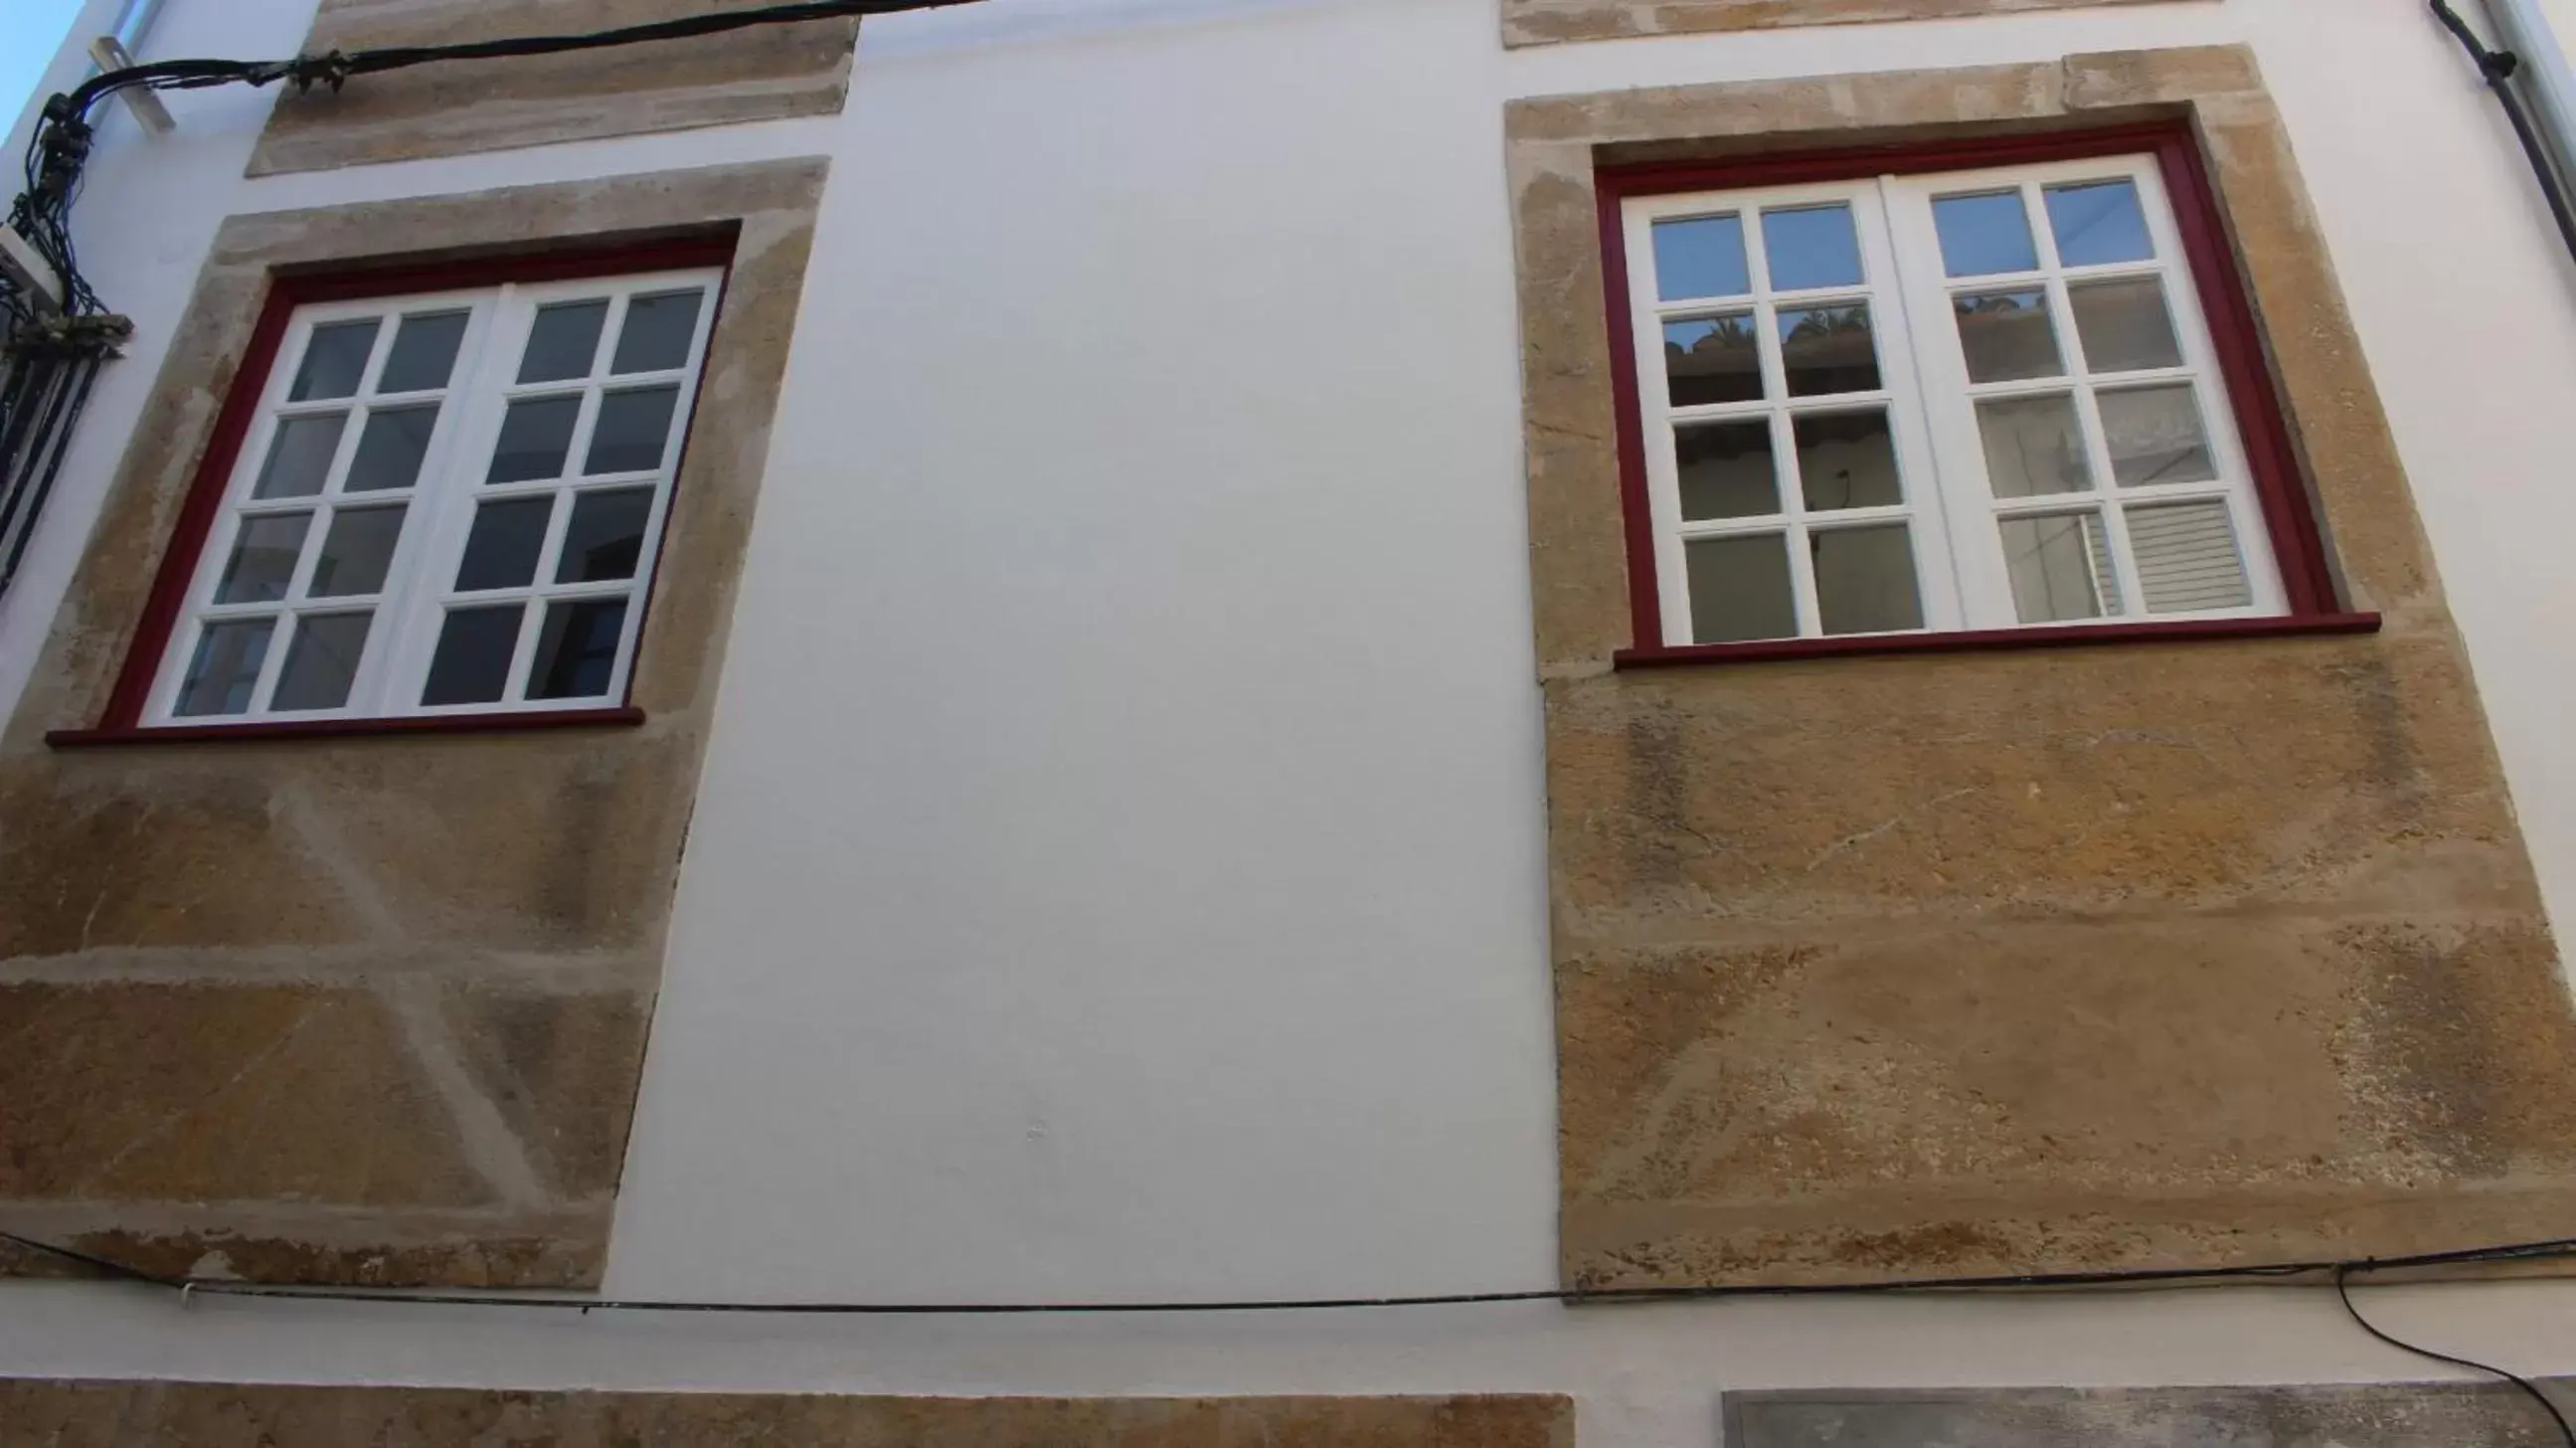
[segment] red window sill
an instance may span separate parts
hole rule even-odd
[[[506,732],[583,727],[633,727],[646,721],[644,710],[631,707],[372,719],[347,719],[58,730],[44,736],[55,749],[229,741],[265,741],[354,738]]]
[[[1615,667],[1624,670],[1855,656],[1960,653],[2257,638],[2377,633],[2381,626],[2381,615],[2373,612],[2278,617],[2038,628],[1842,638],[1813,638],[1716,645],[1661,646],[1620,650],[1613,657]]]

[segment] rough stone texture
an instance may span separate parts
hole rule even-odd
[[[2143,0],[1501,0],[1503,34],[1507,47],[1707,32],[1726,32],[1813,25],[1908,21],[2147,2]]]
[[[1733,84],[1522,101],[1507,116],[1519,246],[1536,631],[1547,700],[1552,911],[1559,1031],[1562,1274],[1577,1286],[1846,1281],[2390,1256],[2560,1236],[2576,1179],[2576,1024],[2487,729],[2374,390],[2276,117],[2245,50],[2207,49],[2072,57],[2058,64]],[[1613,672],[1630,630],[1593,166],[2181,114],[2201,138],[2354,605],[2386,612],[2380,635]]]
[[[757,26],[718,35],[556,55],[453,62],[357,77],[339,89],[283,95],[247,169],[254,175],[463,154],[557,142],[838,113],[846,97],[858,21],[833,19],[782,26]],[[761,4],[770,0],[518,0],[505,6],[484,0],[322,0],[304,53],[467,42],[535,35],[579,34]]]
[[[2013,1389],[1867,1393],[1732,1393],[1725,1396],[1725,1444],[1732,1448],[2058,1448],[2071,1443],[2097,1448],[2454,1448],[2471,1443],[2496,1448],[2549,1448],[2561,1441],[2545,1412],[2511,1385],[2447,1383],[2100,1390]],[[2576,1380],[2547,1380],[2542,1386],[2576,1411]]]
[[[221,232],[22,707],[0,740],[0,1102],[0,1226],[160,1271],[294,1281],[576,1286],[599,1277],[683,838],[825,169],[820,161],[794,161],[230,219]],[[733,228],[739,236],[634,676],[642,728],[53,751],[42,735],[98,719],[273,270],[705,232]]]
[[[833,1444],[845,1448],[1573,1448],[1571,1401],[1555,1396],[1138,1399],[924,1398],[672,1393],[524,1392],[395,1387],[319,1387],[0,1379],[0,1448],[100,1448],[183,1443],[215,1448],[331,1448],[362,1442],[382,1448],[543,1443],[555,1448],[646,1448],[650,1445]]]

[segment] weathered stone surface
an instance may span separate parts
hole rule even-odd
[[[332,1204],[469,1206],[492,1199],[457,1142],[434,1087],[412,1063],[402,1023],[370,993],[320,987],[0,985],[0,1018],[10,1022],[9,1045],[0,1058],[0,1200],[62,1198],[110,1201],[235,1201],[267,1197]]]
[[[553,55],[454,62],[356,77],[343,87],[282,96],[248,168],[253,175],[452,155],[567,141],[837,113],[846,97],[858,23],[852,18],[752,27],[710,36]],[[322,0],[305,53],[446,44],[538,35],[582,34],[733,8],[753,8],[767,0],[522,0],[503,6],[479,0]]]
[[[603,1268],[614,1202],[605,1198],[541,1208],[504,1203],[469,1209],[368,1208],[277,1202],[154,1205],[86,1202],[0,1202],[0,1229],[155,1277],[380,1287],[577,1288],[596,1286]],[[89,1279],[116,1275],[49,1251],[0,1245],[0,1274]]]
[[[1907,21],[2144,2],[2140,0],[1502,0],[1503,36],[1508,47],[1703,32],[1739,31],[1810,25]]]
[[[519,993],[475,985],[449,988],[441,1012],[479,1095],[490,1102],[525,1154],[536,1184],[545,1192],[565,1199],[608,1198],[616,1191],[635,1086],[640,1078],[650,1001],[638,995]]]
[[[561,1448],[645,1448],[649,1445],[834,1444],[850,1448],[1573,1448],[1571,1401],[1557,1396],[1139,1399],[921,1398],[681,1393],[518,1392],[400,1387],[348,1388],[94,1381],[0,1380],[0,1448],[81,1448],[182,1442],[207,1448],[333,1448],[360,1442],[395,1448],[472,1443],[543,1442]]]
[[[0,1039],[0,1099],[41,1108],[0,1113],[0,1224],[183,1272],[211,1250],[229,1271],[258,1278],[565,1285],[597,1281],[676,872],[823,178],[822,162],[792,161],[230,219],[222,230],[43,656],[0,744]],[[273,270],[705,232],[732,230],[736,249],[634,673],[641,728],[53,750],[43,735],[99,718]]]
[[[2097,1448],[2445,1448],[2474,1443],[2497,1448],[2545,1448],[2560,1441],[2544,1410],[2511,1385],[2443,1383],[2098,1390],[2004,1389],[1914,1393],[1733,1393],[1725,1396],[1725,1443],[1732,1448],[2047,1448],[2079,1443]],[[2576,1404],[2576,1380],[2550,1380],[2543,1389]]]
[[[440,995],[438,982],[377,981],[377,990],[294,984],[105,981],[0,983],[0,1101],[0,1226],[155,1273],[364,1282],[580,1283],[598,1272],[640,1056],[645,1001],[636,994],[511,993],[486,983]]]
[[[1563,1274],[1579,1286],[1885,1279],[2386,1256],[2547,1237],[2576,1176],[2576,1030],[2524,846],[2389,434],[2283,134],[2247,51],[2228,47],[2071,57],[2058,64],[1766,81],[1517,102],[1507,120],[1519,248],[1536,626],[1547,699],[1552,917],[1558,985]],[[2204,144],[2258,312],[2279,347],[2275,371],[2353,602],[2387,617],[2378,636],[1614,672],[1631,630],[1593,177],[1596,164],[2040,129],[2161,115],[2189,117]]]

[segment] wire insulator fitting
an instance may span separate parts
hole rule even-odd
[[[321,56],[300,55],[285,63],[283,74],[294,86],[298,94],[308,93],[317,83],[326,85],[335,93],[341,91],[352,72],[349,60],[343,52],[336,49]]]

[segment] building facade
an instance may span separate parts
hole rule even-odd
[[[944,9],[164,97],[177,127],[152,135],[109,101],[72,220],[84,274],[135,333],[96,384],[0,616],[0,1228],[157,1281],[20,1245],[0,1265],[0,1443],[259,1442],[2553,1444],[2560,1430],[2514,1387],[2392,1348],[2353,1321],[2530,1377],[2576,1374],[2576,1290],[2550,1244],[2576,1237],[2576,1012],[2552,923],[2576,912],[2576,584],[2558,398],[2576,383],[2576,267],[2476,66],[2415,0],[983,0]],[[140,56],[261,58],[576,32],[730,7],[619,0],[163,0]]]

